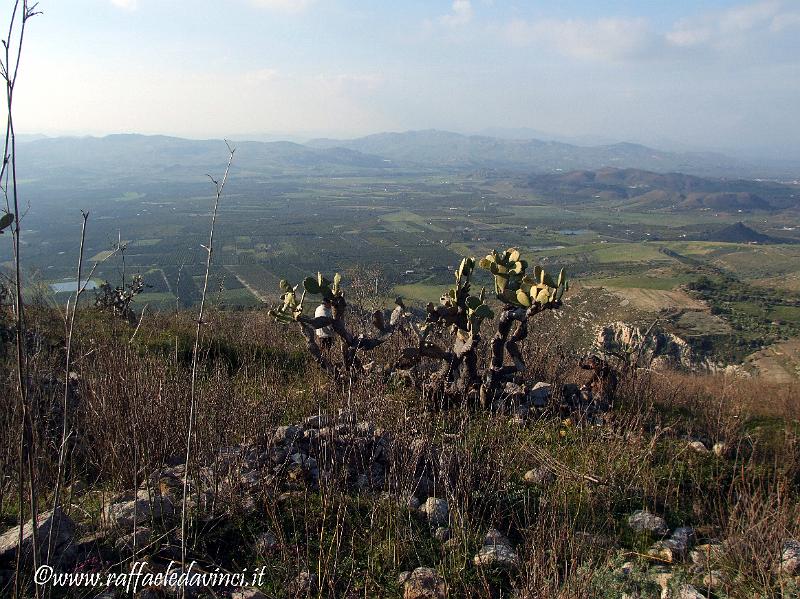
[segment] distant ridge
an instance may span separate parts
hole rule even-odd
[[[216,172],[227,153],[223,140],[192,140],[160,135],[115,134],[102,137],[65,137],[37,139],[26,143],[18,161],[25,168],[31,169],[36,176],[46,178],[55,177],[64,172],[83,177],[108,176],[143,177],[148,179],[184,177],[197,178],[198,173]],[[267,142],[242,141],[232,143],[237,149],[234,170],[267,173],[277,173],[294,169],[309,169],[324,172],[332,170],[365,169],[387,169],[387,163],[384,158],[346,149],[331,149],[313,148],[289,141]]]
[[[617,208],[647,211],[658,210],[681,211],[706,210],[732,213],[739,212],[772,211],[798,207],[800,201],[793,187],[773,182],[749,180],[741,178],[729,179],[699,176],[675,172],[660,173],[647,170],[629,168],[625,169],[604,168],[596,170],[578,170],[569,172],[534,175],[528,176],[528,186],[539,194],[555,198],[564,203],[606,202]]]
[[[566,171],[609,167],[642,169],[657,172],[677,172],[709,176],[731,177],[757,173],[753,166],[723,155],[711,153],[683,153],[667,152],[632,143],[620,143],[592,146],[580,146],[554,141],[543,141],[539,139],[513,139],[476,135],[467,135],[433,129],[396,133],[381,133],[349,140],[319,139],[308,141],[308,146],[318,148],[345,148],[369,154],[382,156],[399,163],[457,168],[488,168],[522,170],[541,172]]]
[[[553,141],[503,139],[478,135],[465,135],[441,130],[426,130],[397,133],[380,133],[352,140],[317,139],[304,144],[285,141],[235,141],[238,151],[235,169],[266,173],[306,169],[330,174],[365,170],[407,169],[414,171],[448,170],[549,175],[557,178],[565,174],[593,172],[597,182],[613,184],[608,178],[619,177],[616,173],[644,172],[672,177],[709,177],[735,179],[752,178],[763,175],[752,167],[722,155],[707,153],[679,153],[667,152],[632,143],[619,143],[595,146],[579,146]],[[76,175],[102,174],[157,177],[161,172],[169,176],[207,172],[218,164],[225,147],[221,140],[192,140],[160,135],[116,134],[103,137],[70,137],[38,138],[27,141],[19,159],[26,165],[49,176],[64,170]],[[741,196],[737,198],[721,198],[721,203],[742,202],[744,207],[757,207],[758,198]]]

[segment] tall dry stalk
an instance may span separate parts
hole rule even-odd
[[[0,62],[0,71],[6,87],[7,122],[2,167],[0,171],[0,183],[6,202],[6,213],[13,216],[13,222],[11,226],[14,267],[15,294],[14,303],[16,326],[16,371],[22,423],[19,447],[19,535],[20,549],[22,544],[24,521],[24,481],[26,473],[29,484],[29,498],[33,532],[32,541],[34,570],[38,564],[37,505],[33,449],[33,427],[28,398],[27,357],[25,343],[25,324],[20,255],[20,206],[17,182],[16,159],[16,142],[13,118],[13,100],[21,59],[25,29],[29,18],[41,13],[36,10],[37,4],[29,5],[27,0],[23,0],[20,8],[20,0],[15,0],[6,39],[2,40],[5,55]],[[15,572],[15,596],[19,596],[21,588],[20,573],[22,550],[17,552]],[[18,29],[18,38],[15,46],[12,38]],[[35,594],[39,597],[39,591],[36,587]]]
[[[201,332],[203,324],[204,310],[213,251],[214,232],[219,204],[234,156],[235,149],[226,140],[226,145],[229,152],[229,158],[221,182],[208,175],[215,186],[216,192],[212,213],[208,245],[203,246],[207,253],[206,266],[198,318],[196,323],[195,336],[192,357],[189,418],[186,445],[184,478],[182,496],[181,527],[181,565],[185,567],[186,555],[186,541],[187,537],[186,522],[187,496],[188,489],[189,471],[196,407],[196,385],[198,358]],[[181,595],[185,595],[185,589],[182,589]]]
[[[72,346],[74,327],[77,310],[80,299],[87,287],[98,265],[108,259],[115,254],[116,250],[107,255],[103,260],[95,262],[84,283],[83,272],[83,263],[86,229],[89,213],[81,211],[82,221],[77,269],[76,290],[71,302],[68,300],[64,316],[65,334],[65,355],[64,390],[62,412],[62,431],[59,449],[58,462],[53,501],[53,512],[59,505],[62,480],[66,456],[67,443],[72,433],[69,429],[69,404],[70,374],[72,363]],[[49,564],[52,549],[53,527],[49,531],[47,547],[46,560]],[[56,527],[56,536],[59,531]],[[55,524],[60,525],[60,521]]]

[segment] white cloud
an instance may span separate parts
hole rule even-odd
[[[111,0],[111,3],[115,6],[127,10],[135,10],[138,5],[138,0]]]
[[[439,22],[448,27],[455,27],[464,25],[470,22],[473,16],[473,9],[471,4],[471,0],[453,0],[451,13],[444,15],[439,18]]]
[[[666,32],[658,32],[646,18],[611,17],[594,20],[570,19],[543,19],[535,21],[513,20],[507,23],[502,31],[506,41],[519,46],[535,45],[544,49],[552,49],[571,58],[590,61],[618,61],[657,57],[663,58],[681,55],[681,51],[706,48],[714,50],[727,50],[755,42],[765,46],[764,39],[794,28],[800,29],[800,11],[790,9],[788,0],[762,0],[678,21]]]
[[[550,48],[570,57],[587,60],[617,60],[629,58],[645,53],[653,43],[653,34],[647,21],[640,18],[603,18],[592,21],[572,19],[565,20],[547,19],[531,22],[520,20],[511,21],[505,28],[505,37],[513,44],[522,46],[533,44]]]
[[[683,48],[692,48],[706,45],[714,47],[727,47],[739,44],[745,36],[760,33],[780,32],[786,29],[800,26],[800,12],[789,10],[788,3],[783,0],[764,0],[753,3],[740,5],[732,8],[698,17],[678,21],[665,37],[669,44]]]
[[[300,13],[305,11],[315,0],[249,0],[250,4],[258,8],[262,8],[278,12],[289,13]]]

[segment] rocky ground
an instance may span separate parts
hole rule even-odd
[[[437,480],[449,466],[446,447],[436,447],[422,436],[401,444],[383,429],[344,410],[335,415],[312,415],[298,423],[275,428],[259,443],[222,448],[213,463],[202,465],[187,479],[185,464],[176,464],[154,471],[136,490],[115,494],[78,487],[68,491],[76,505],[100,507],[98,519],[81,510],[47,512],[39,516],[38,535],[41,561],[45,559],[44,539],[52,537],[49,563],[62,571],[94,572],[135,560],[145,562],[144,572],[178,571],[181,558],[181,513],[184,485],[187,490],[187,505],[197,526],[234,518],[259,518],[268,503],[281,505],[334,482],[351,495],[379,496],[428,528],[444,553],[461,549],[465,515],[452,512],[443,487],[437,488]],[[717,562],[724,554],[726,539],[707,539],[691,526],[669,527],[663,516],[640,509],[627,516],[626,524],[631,533],[652,541],[643,555],[617,550],[621,563],[607,572],[622,597],[669,597],[685,599],[717,597],[732,583]],[[521,551],[503,532],[489,527],[467,567],[505,572],[512,577],[521,565]],[[432,563],[398,573],[397,588],[405,599],[444,598],[449,596],[449,586]],[[18,528],[9,529],[0,538],[0,562],[6,582],[14,575],[9,569],[21,546],[24,559],[32,555],[32,525],[27,524],[20,545]],[[800,540],[787,538],[773,570],[794,593],[800,586]],[[186,596],[255,599],[271,596],[256,587],[188,586]],[[547,386],[540,384],[527,391],[527,399],[519,404],[509,420],[519,427],[547,402]],[[555,485],[560,474],[557,467],[547,463],[519,475],[529,488],[540,489]],[[317,575],[308,569],[299,571],[286,589],[287,596],[316,596],[320,591]],[[278,550],[282,542],[280,531],[264,529],[252,538],[250,552],[264,556]],[[393,484],[386,473],[399,466],[414,472],[411,494]],[[186,559],[197,562],[192,572],[210,572],[216,567],[213,556],[190,550]],[[177,587],[163,586],[139,589],[135,594],[139,599],[178,596]],[[687,441],[687,450],[722,458],[727,449],[721,442],[709,449],[701,440]],[[107,599],[124,596],[114,589],[99,589],[79,595]],[[586,535],[585,543],[607,545],[610,540]],[[519,590],[513,596],[527,596]]]

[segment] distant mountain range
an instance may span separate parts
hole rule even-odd
[[[735,159],[713,153],[673,153],[629,143],[592,146],[581,146],[552,141],[508,139],[476,135],[467,135],[435,130],[383,133],[350,140],[317,139],[304,144],[283,141],[275,142],[244,141],[235,143],[237,150],[235,169],[256,175],[284,173],[288,171],[313,171],[320,174],[350,172],[361,170],[470,171],[482,170],[528,174],[556,174],[575,171],[598,171],[606,168],[633,169],[658,173],[682,173],[707,177],[750,178],[766,174]],[[29,135],[19,149],[19,166],[30,168],[37,177],[78,176],[147,177],[151,180],[178,179],[196,176],[198,172],[217,172],[226,155],[225,147],[220,140],[191,140],[172,137],[122,134],[103,137],[71,137],[43,138]],[[740,202],[755,207],[756,198],[728,197],[719,200]],[[700,185],[686,181],[689,187]]]
[[[227,157],[226,147],[221,140],[192,140],[163,136],[148,136],[133,134],[119,134],[102,137],[66,137],[35,139],[18,148],[18,164],[23,168],[30,168],[36,176],[47,177],[66,175],[81,176],[146,177],[150,179],[180,179],[184,177],[196,177],[198,173],[217,173]],[[386,159],[343,148],[330,149],[318,149],[291,142],[255,142],[246,141],[233,143],[236,148],[235,170],[242,172],[281,174],[287,169],[337,169],[359,168],[384,169],[387,164]]]
[[[317,148],[344,148],[387,158],[402,164],[458,168],[487,168],[551,172],[558,170],[597,169],[605,167],[634,168],[660,172],[678,172],[709,176],[749,176],[757,174],[757,169],[736,159],[713,153],[681,153],[667,152],[632,143],[619,143],[607,145],[582,146],[554,141],[544,141],[537,139],[514,139],[476,135],[468,135],[436,130],[425,130],[400,133],[381,133],[351,140],[316,139],[306,145]]]

